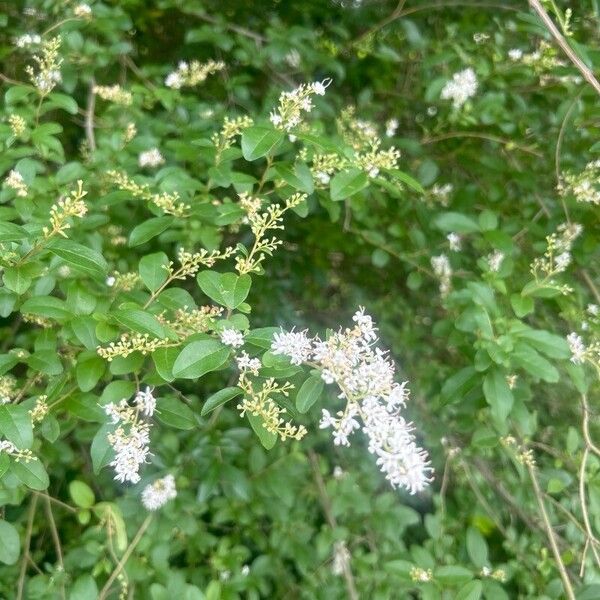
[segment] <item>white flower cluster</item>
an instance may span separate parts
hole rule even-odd
[[[445,254],[440,254],[442,255],[431,257],[431,264],[435,275],[439,280],[439,288],[441,296],[443,297],[447,296],[451,289],[451,279],[453,271],[448,258]]]
[[[151,424],[142,417],[152,417],[156,406],[156,401],[149,387],[142,391],[138,391],[133,401],[134,406],[130,406],[127,400],[123,399],[117,404],[111,402],[104,406],[104,411],[110,417],[112,425],[118,425],[113,432],[108,434],[107,438],[115,453],[115,458],[110,464],[115,470],[115,479],[121,482],[137,483],[140,479],[139,470],[140,466],[145,463],[150,453],[149,449]]]
[[[567,336],[567,340],[571,354],[571,362],[575,364],[582,364],[584,361],[586,350],[585,345],[581,336],[574,332],[572,332]]]
[[[15,45],[19,48],[27,48],[33,46],[38,46],[42,42],[40,34],[25,34],[15,39]]]
[[[505,255],[502,251],[495,250],[494,252],[488,255],[486,259],[488,264],[488,267],[491,272],[498,272],[501,267],[505,257]]]
[[[521,60],[523,56],[523,52],[521,49],[517,48],[509,49],[508,56],[510,60],[516,62]]]
[[[441,98],[447,100],[452,100],[454,108],[458,109],[471,97],[475,95],[478,87],[478,83],[476,75],[472,68],[468,68],[454,74],[451,80],[447,81],[441,92]]]
[[[146,486],[142,492],[142,503],[145,508],[150,511],[156,511],[166,504],[170,500],[176,498],[177,494],[174,476],[170,474],[162,478],[157,480],[153,483]]]
[[[385,125],[386,129],[385,133],[386,137],[393,137],[396,133],[399,126],[399,122],[397,118],[392,118],[387,121]]]
[[[447,242],[448,240],[450,250],[455,252],[459,252],[462,247],[462,235],[452,232],[446,236]]]
[[[289,132],[302,123],[302,113],[311,111],[313,107],[311,96],[316,95],[324,95],[327,87],[331,84],[332,80],[328,78],[320,82],[315,82],[308,84],[303,84],[291,92],[282,92],[279,98],[279,103],[277,108],[270,113],[270,121],[278,129]]]
[[[323,410],[320,428],[332,427],[335,445],[350,445],[349,436],[360,428],[369,440],[369,451],[376,456],[376,463],[393,487],[405,488],[412,494],[422,491],[431,480],[432,469],[426,451],[416,446],[413,425],[405,420],[401,413],[409,394],[406,382],[399,384],[394,381],[395,367],[385,352],[376,346],[378,339],[372,318],[361,308],[353,317],[355,325],[332,334],[324,342],[317,337],[309,338],[306,332],[282,332],[275,335],[271,348],[272,353],[289,357],[292,363],[298,365],[304,363],[320,371],[324,382],[337,384],[341,391],[338,397],[346,401],[346,407],[334,416],[327,410]]]
[[[205,81],[208,76],[225,68],[225,62],[210,60],[204,64],[194,60],[190,63],[183,61],[178,64],[177,70],[169,73],[165,79],[165,85],[170,88],[175,89],[180,89],[183,87],[193,87]]]
[[[571,173],[563,174],[558,189],[559,193],[563,196],[572,194],[578,202],[588,203],[589,204],[600,205],[600,160],[595,160],[588,163],[582,172],[577,174]]]
[[[81,3],[74,7],[74,15],[79,18],[90,18],[92,14],[92,10],[89,5],[85,3]]]
[[[9,173],[4,182],[6,186],[14,190],[19,197],[26,197],[28,193],[28,189],[22,175],[14,169],[9,172]]]
[[[244,337],[242,333],[232,328],[225,328],[220,333],[220,339],[223,344],[230,346],[234,348],[240,348],[244,343]]]
[[[438,202],[443,206],[448,206],[450,197],[455,187],[450,183],[440,185],[435,183],[428,192],[428,193],[432,199]]]
[[[138,161],[139,166],[143,168],[146,167],[156,167],[164,163],[166,161],[158,148],[154,148],[143,152],[139,154]]]

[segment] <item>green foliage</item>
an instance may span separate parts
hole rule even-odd
[[[600,598],[600,459],[597,422],[600,363],[598,96],[526,3],[429,3],[388,1],[265,3],[165,0],[79,3],[53,0],[2,3],[0,148],[0,597],[88,600],[125,597],[202,599],[267,598],[421,598],[425,600]],[[296,364],[270,347],[280,329],[318,332],[322,340],[346,327],[358,305],[366,305],[413,395],[401,414],[414,422],[418,444],[429,451],[436,476],[427,490],[412,496],[388,485],[359,431],[347,449],[318,425],[323,407],[335,416],[345,402],[313,363]],[[541,2],[567,42],[589,68],[598,63],[596,3]],[[147,435],[149,451],[138,464],[140,479],[118,480],[117,441],[133,427]],[[168,489],[171,476],[178,493],[156,511],[148,508],[148,496]],[[284,93],[300,87],[301,103]]]

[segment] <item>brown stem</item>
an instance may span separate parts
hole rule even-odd
[[[27,565],[29,557],[29,552],[33,526],[34,517],[38,499],[38,496],[35,492],[32,496],[28,514],[23,555],[17,587],[17,593],[16,600],[22,600],[27,569]]]
[[[312,467],[314,479],[316,484],[320,500],[327,522],[332,529],[337,528],[337,523],[325,485],[319,467],[317,455],[310,449],[308,455]],[[359,598],[349,560],[345,559],[342,562],[343,573],[349,600],[358,600]]]
[[[556,42],[573,64],[580,72],[584,78],[594,89],[600,96],[600,83],[592,72],[579,57],[569,45],[564,37],[558,29],[543,6],[540,0],[529,0],[530,5],[540,18]]]

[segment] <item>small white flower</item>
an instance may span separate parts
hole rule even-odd
[[[144,391],[139,391],[136,395],[134,399],[134,403],[139,406],[141,411],[144,415],[148,417],[152,417],[154,413],[156,406],[156,399],[152,393],[153,389],[147,386]]]
[[[74,13],[76,17],[82,18],[86,18],[90,17],[92,13],[92,9],[91,8],[88,4],[82,3],[81,3],[74,8]]]
[[[293,331],[287,332],[282,331],[275,334],[271,346],[272,353],[276,355],[284,355],[290,357],[290,362],[294,365],[300,365],[306,361],[310,355],[312,347],[311,340],[306,336],[306,331],[297,332]]]
[[[145,508],[150,511],[155,511],[163,506],[170,500],[174,499],[177,495],[174,476],[170,474],[162,478],[157,480],[153,483],[145,487],[142,493],[142,503]]]
[[[447,239],[449,243],[450,250],[457,252],[461,250],[462,246],[462,237],[456,233],[452,232],[447,235]]]
[[[333,477],[338,480],[342,478],[345,474],[342,468],[341,467],[336,465],[333,470]]]
[[[325,95],[326,89],[332,82],[332,78],[328,78],[320,82],[316,82],[312,84],[312,87],[315,94],[320,95]]]
[[[108,276],[105,281],[105,282],[108,287],[112,287],[114,286],[116,282],[116,278],[113,276]]]
[[[571,361],[575,364],[581,364],[585,361],[586,347],[581,337],[577,333],[573,332],[567,336],[567,339],[571,353]]]
[[[505,257],[504,253],[497,250],[492,253],[488,255],[487,259],[489,270],[492,272],[498,272],[500,269]]]
[[[220,339],[223,344],[236,348],[241,347],[244,343],[244,338],[242,333],[234,329],[230,328],[225,328],[220,333]]]
[[[399,126],[399,121],[395,118],[390,118],[386,123],[386,136],[389,137],[393,137],[396,133],[397,130]]]
[[[152,149],[148,150],[141,153],[138,158],[138,163],[140,167],[155,167],[160,165],[164,163],[165,159],[157,148]]]
[[[472,68],[468,68],[453,75],[452,79],[447,82],[441,92],[441,99],[449,99],[453,101],[453,105],[455,109],[460,108],[469,98],[474,96],[478,87],[478,83],[476,75]]]
[[[517,48],[512,48],[514,49],[510,49],[508,53],[508,57],[513,61],[520,61],[523,56],[523,52],[522,50]]]
[[[237,364],[238,368],[242,371],[248,371],[255,375],[258,375],[258,372],[262,366],[261,362],[259,358],[251,358],[247,352],[243,351],[236,359]]]
[[[242,576],[244,576],[244,577],[248,576],[250,572],[250,568],[249,565],[243,565],[241,571]]]

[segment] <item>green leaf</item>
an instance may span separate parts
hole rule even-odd
[[[452,566],[441,566],[434,571],[434,578],[440,583],[450,585],[457,585],[462,584],[474,578],[471,571],[461,566],[454,565]]]
[[[151,292],[155,292],[168,278],[168,274],[165,267],[169,265],[169,260],[167,256],[164,252],[159,252],[143,256],[139,263],[139,274],[143,282]]]
[[[140,333],[149,335],[156,338],[163,339],[166,334],[163,326],[154,315],[140,309],[122,309],[111,313],[112,317],[121,325],[129,329]]]
[[[146,243],[151,239],[165,231],[173,223],[174,218],[170,216],[163,216],[149,219],[134,228],[131,232],[128,243],[129,247],[134,247]]]
[[[178,355],[179,355],[180,349],[176,347],[166,347],[158,349],[152,353],[152,358],[158,375],[166,381],[170,382],[174,380],[174,377],[172,372],[173,366]]]
[[[252,281],[250,276],[246,274],[242,275],[237,275],[233,273],[227,273],[221,274],[211,270],[205,270],[197,274],[197,282],[201,290],[210,298],[216,302],[232,310],[238,307],[247,298],[251,285]]]
[[[556,335],[544,330],[528,330],[530,329],[516,333],[517,337],[525,340],[531,344],[534,348],[551,358],[560,359],[568,359],[571,355],[568,343],[564,337]]]
[[[15,527],[10,523],[4,520],[0,520],[0,562],[8,565],[12,565],[16,563],[20,554],[20,540],[19,535]]]
[[[35,296],[25,301],[21,307],[22,313],[29,313],[53,319],[63,320],[72,316],[64,301],[52,296]]]
[[[265,327],[251,330],[244,337],[245,342],[254,346],[265,349],[269,349],[272,343],[274,334],[282,330],[276,327]]]
[[[533,312],[534,308],[534,302],[533,298],[525,296],[525,297],[518,294],[512,294],[510,298],[511,305],[517,317],[521,318]]]
[[[252,161],[271,153],[282,141],[284,136],[283,132],[270,128],[258,126],[254,126],[244,130],[241,137],[241,146],[243,155],[246,160]]]
[[[29,288],[32,282],[32,277],[31,270],[27,264],[17,267],[7,267],[4,269],[3,278],[4,285],[10,290],[14,291],[16,294],[21,295],[25,293]]]
[[[480,230],[479,224],[475,220],[460,213],[452,212],[447,212],[439,214],[432,223],[439,229],[443,231],[467,234],[476,232]]]
[[[95,496],[93,490],[85,483],[78,480],[74,480],[69,485],[69,492],[71,497],[76,505],[82,508],[91,508],[95,502]]]
[[[98,588],[93,576],[89,574],[85,574],[78,577],[71,588],[69,596],[69,600],[96,600],[98,597]]]
[[[468,583],[459,590],[454,600],[479,600],[483,592],[483,586],[482,581],[476,580]]]
[[[165,424],[179,429],[188,430],[194,428],[196,424],[195,416],[191,409],[186,404],[174,397],[168,396],[159,400],[156,412],[158,420]]]
[[[473,527],[467,528],[466,541],[467,551],[472,562],[476,567],[480,569],[487,565],[489,561],[487,542],[479,530]]]
[[[58,375],[63,372],[63,366],[60,360],[60,356],[53,350],[40,350],[29,356],[26,361],[29,366],[33,369],[44,373],[48,375]]]
[[[0,224],[0,242],[20,242],[28,239],[29,235],[27,231],[22,227],[15,224],[11,222],[2,221]]]
[[[107,274],[108,266],[103,256],[94,250],[70,240],[55,240],[49,248],[50,251],[61,258],[76,270],[81,272],[93,278],[104,280]]]
[[[248,412],[246,414],[252,428],[256,434],[264,448],[268,450],[272,449],[275,445],[277,441],[277,435],[268,431],[264,426],[264,421],[260,415],[254,415]]]
[[[515,346],[514,350],[511,355],[511,361],[517,366],[522,368],[533,376],[537,378],[541,379],[550,383],[554,383],[558,382],[560,377],[557,369],[547,360],[540,355],[537,351],[527,344],[519,341]]]
[[[358,169],[350,169],[337,174],[331,179],[330,186],[330,196],[332,201],[340,201],[357,193],[368,186],[368,177],[364,172]]]
[[[63,109],[67,112],[73,115],[77,114],[78,110],[78,106],[75,100],[70,96],[63,94],[54,92],[48,95],[48,102],[52,105]]]
[[[105,372],[106,362],[95,353],[85,353],[84,357],[79,357],[76,368],[76,375],[77,383],[80,389],[85,392],[92,390]]]
[[[93,318],[86,316],[81,316],[71,320],[71,326],[75,335],[79,341],[84,345],[87,350],[95,350],[98,345],[98,340],[96,336],[96,322]]]
[[[424,195],[425,191],[421,184],[415,179],[406,173],[397,169],[391,169],[386,172],[391,174],[393,178],[404,183],[415,191]]]
[[[480,377],[476,370],[471,366],[462,369],[447,379],[442,388],[441,393],[442,397],[451,402],[458,402],[474,387],[479,383]]]
[[[297,410],[301,413],[306,413],[314,404],[318,399],[324,387],[324,380],[319,376],[310,376],[302,385],[297,393],[295,402]]]
[[[27,409],[21,405],[8,404],[6,405],[0,405],[0,432],[5,438],[14,443],[19,450],[27,449],[31,447],[33,443],[33,432],[31,419]]]
[[[33,459],[28,461],[22,460],[11,462],[11,472],[24,484],[30,488],[38,491],[42,491],[48,488],[49,484],[49,480],[48,475],[44,466],[39,459]]]
[[[202,377],[203,375],[220,367],[226,362],[230,354],[229,348],[215,340],[199,340],[191,343],[184,347],[175,361],[173,368],[173,374],[175,378],[194,379]]]
[[[495,416],[500,422],[504,422],[510,413],[514,400],[513,395],[509,387],[504,374],[498,369],[493,369],[486,374],[483,384],[483,389],[486,400],[491,407]]]
[[[201,416],[207,415],[218,407],[222,405],[243,393],[241,389],[237,387],[227,387],[210,396],[204,403],[201,410]]]
[[[298,191],[310,194],[314,191],[314,185],[312,175],[310,169],[303,163],[297,163],[295,166],[288,163],[278,163],[272,166],[275,174]]]
[[[90,453],[92,459],[93,473],[98,474],[101,469],[109,464],[112,460],[114,452],[108,441],[107,435],[115,428],[109,425],[103,425],[98,431],[94,437],[91,444]]]

